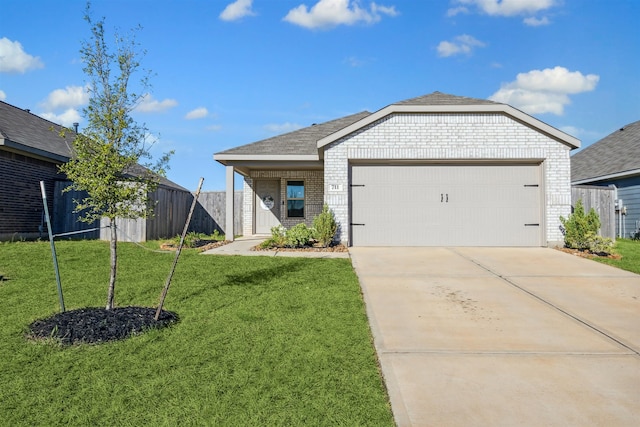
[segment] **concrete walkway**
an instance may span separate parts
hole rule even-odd
[[[402,426],[640,426],[640,276],[551,249],[539,248],[350,248],[352,260],[361,284],[378,354],[396,421]]]
[[[349,258],[349,252],[293,251],[282,251],[278,250],[270,251],[253,251],[252,248],[268,238],[268,236],[249,236],[239,238],[228,244],[202,252],[202,254],[211,255],[232,255],[255,256],[264,256],[318,258]]]

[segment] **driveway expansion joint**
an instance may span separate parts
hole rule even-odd
[[[462,254],[454,248],[449,248],[450,251],[463,258],[471,262],[512,286],[517,289],[527,294],[557,311],[583,325],[617,344],[619,346],[623,347],[638,356],[640,356],[640,350],[636,349],[616,338],[612,336],[595,325],[561,308],[555,304],[519,285],[510,279],[510,277],[538,277],[536,276],[504,276],[497,273],[488,267],[472,258]],[[569,277],[577,277],[575,276],[566,276]]]

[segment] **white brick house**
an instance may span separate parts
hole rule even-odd
[[[332,209],[340,226],[336,239],[348,245],[383,246],[544,246],[563,241],[559,217],[570,214],[571,204],[569,152],[580,145],[578,140],[508,105],[436,92],[431,94],[392,104],[374,113],[364,112],[215,154],[213,158],[227,167],[227,191],[233,191],[233,171],[244,175],[244,235],[269,233],[270,227],[280,224],[288,227],[303,221],[309,225],[325,203]]]

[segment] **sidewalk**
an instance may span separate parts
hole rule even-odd
[[[202,252],[205,255],[232,255],[251,256],[292,257],[315,258],[350,258],[349,252],[295,251],[281,251],[277,250],[267,251],[254,251],[250,249],[267,239],[268,236],[248,236],[246,237],[241,237],[228,244]]]

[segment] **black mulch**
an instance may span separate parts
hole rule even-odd
[[[86,308],[68,311],[54,315],[48,318],[34,321],[29,328],[28,337],[34,339],[57,339],[63,344],[72,344],[87,343],[94,344],[123,339],[135,334],[141,333],[152,328],[162,328],[178,321],[177,314],[167,311],[162,311],[158,321],[154,320],[156,308],[140,307],[119,307],[109,311],[104,308]]]

